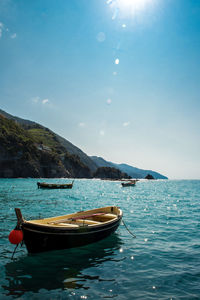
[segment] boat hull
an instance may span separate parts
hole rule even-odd
[[[53,250],[58,250],[76,247],[82,246],[99,241],[107,237],[114,232],[115,232],[119,225],[122,217],[120,215],[116,220],[108,224],[93,227],[85,226],[81,226],[76,229],[55,228],[43,227],[38,225],[26,223],[22,224],[22,228],[24,236],[24,242],[29,253],[35,253]]]
[[[38,188],[47,189],[72,189],[73,185],[74,184],[55,184],[39,183],[38,181],[37,186],[38,184]]]
[[[135,183],[122,183],[122,187],[124,187],[135,186]]]

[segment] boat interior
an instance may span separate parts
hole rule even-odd
[[[44,226],[63,227],[76,228],[82,226],[92,226],[101,225],[105,223],[111,222],[115,220],[120,216],[122,216],[122,212],[118,207],[114,206],[109,206],[111,207],[104,207],[102,208],[79,212],[63,216],[48,218],[36,220],[24,221],[27,223],[35,224]]]

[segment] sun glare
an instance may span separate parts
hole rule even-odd
[[[150,0],[117,0],[118,6],[122,9],[141,9],[145,7],[145,5],[146,5],[150,2],[152,1]]]
[[[111,7],[115,9],[115,13],[113,18],[114,20],[117,14],[128,15],[134,15],[139,12],[145,9],[148,5],[152,4],[155,0],[108,0],[107,2]]]

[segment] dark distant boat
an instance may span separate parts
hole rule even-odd
[[[122,187],[135,186],[136,184],[136,180],[132,180],[134,181],[124,182],[120,183],[122,184]]]
[[[73,182],[69,184],[65,184],[49,183],[41,182],[37,182],[37,184],[38,188],[51,189],[71,189],[73,186]]]
[[[15,209],[18,221],[18,228],[21,228],[23,235],[23,240],[29,253],[34,253],[52,250],[56,250],[77,247],[96,242],[107,237],[112,233],[115,232],[119,225],[122,218],[122,212],[117,206],[109,206],[75,213],[62,216],[53,217],[28,221],[23,219],[20,209]]]

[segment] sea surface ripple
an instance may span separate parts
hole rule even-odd
[[[176,180],[138,181],[135,187],[122,187],[120,182],[98,180],[76,179],[73,188],[69,190],[45,190],[37,188],[37,179],[0,179],[0,299],[75,299],[184,299],[200,299],[200,180]],[[97,243],[78,248],[29,255],[25,247],[19,247],[12,261],[11,258],[15,247],[7,241],[9,233],[16,225],[15,207],[19,207],[25,219],[40,218],[61,215],[91,208],[116,205],[123,209],[123,221],[127,227],[136,237],[132,236],[122,223],[116,233]],[[44,181],[64,183],[67,179],[47,179]]]

